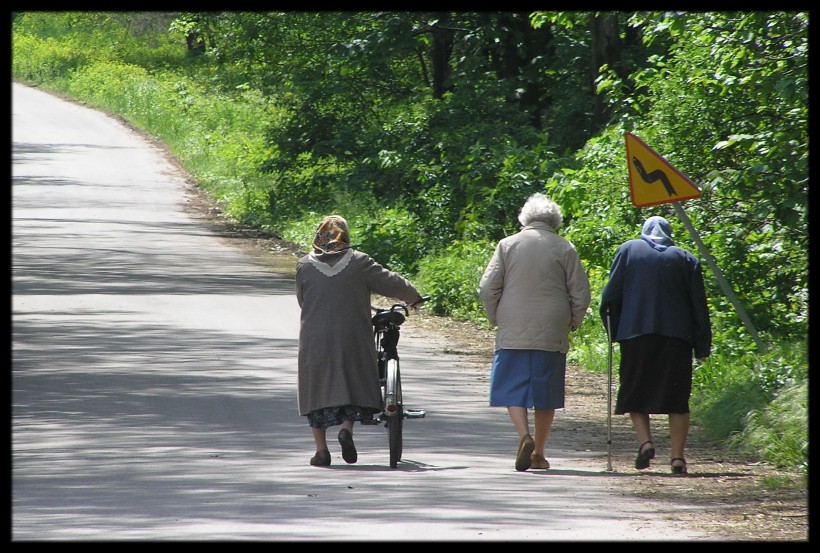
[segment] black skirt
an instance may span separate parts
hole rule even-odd
[[[620,342],[620,363],[619,384],[614,414],[637,413],[654,414],[689,413],[689,398],[691,394],[693,349],[691,344],[682,339],[656,335],[643,335]]]

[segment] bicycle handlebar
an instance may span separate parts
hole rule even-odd
[[[430,300],[430,296],[422,296],[418,301],[412,304],[409,304],[407,307],[413,308],[417,306],[420,306],[427,301]]]
[[[382,308],[370,305],[373,312],[382,312],[389,311],[404,310],[406,314],[408,308],[414,308],[421,305],[426,302],[430,300],[430,296],[423,296],[415,302],[410,304],[400,303],[394,303],[391,307],[387,308]]]
[[[372,310],[376,313],[373,318],[373,325],[378,328],[385,328],[385,325],[393,325],[397,327],[403,323],[406,315],[409,315],[408,307],[415,308],[419,306],[431,298],[428,296],[424,296],[412,304],[398,303],[393,304],[390,308],[378,308],[371,306]],[[401,313],[403,310],[404,314]]]

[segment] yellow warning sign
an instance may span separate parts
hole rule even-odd
[[[628,132],[625,136],[631,198],[633,205],[641,207],[682,201],[702,196],[700,190],[685,176],[636,136]]]

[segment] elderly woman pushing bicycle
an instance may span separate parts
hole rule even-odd
[[[315,466],[330,466],[331,458],[326,439],[326,428],[341,424],[338,436],[344,462],[355,463],[358,457],[353,438],[353,421],[369,421],[383,409],[383,400],[378,378],[376,377],[377,355],[373,345],[373,328],[371,318],[371,293],[415,304],[422,299],[416,288],[404,277],[383,267],[366,254],[351,248],[349,227],[344,217],[333,215],[325,218],[318,226],[313,243],[314,251],[298,260],[296,270],[296,296],[301,309],[298,360],[298,407],[300,415],[306,416],[315,442],[316,452],[309,462]]]

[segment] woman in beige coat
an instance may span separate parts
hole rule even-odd
[[[561,208],[544,194],[536,193],[528,198],[517,219],[524,226],[519,232],[500,241],[480,281],[479,294],[489,320],[497,329],[490,387],[490,406],[505,406],[520,438],[515,465],[516,470],[524,471],[530,468],[546,469],[550,466],[543,453],[557,408],[564,408],[566,355],[569,349],[569,333],[580,326],[591,301],[590,284],[574,246],[556,233],[562,222]],[[530,408],[534,409],[534,440],[530,432],[528,414]]]

